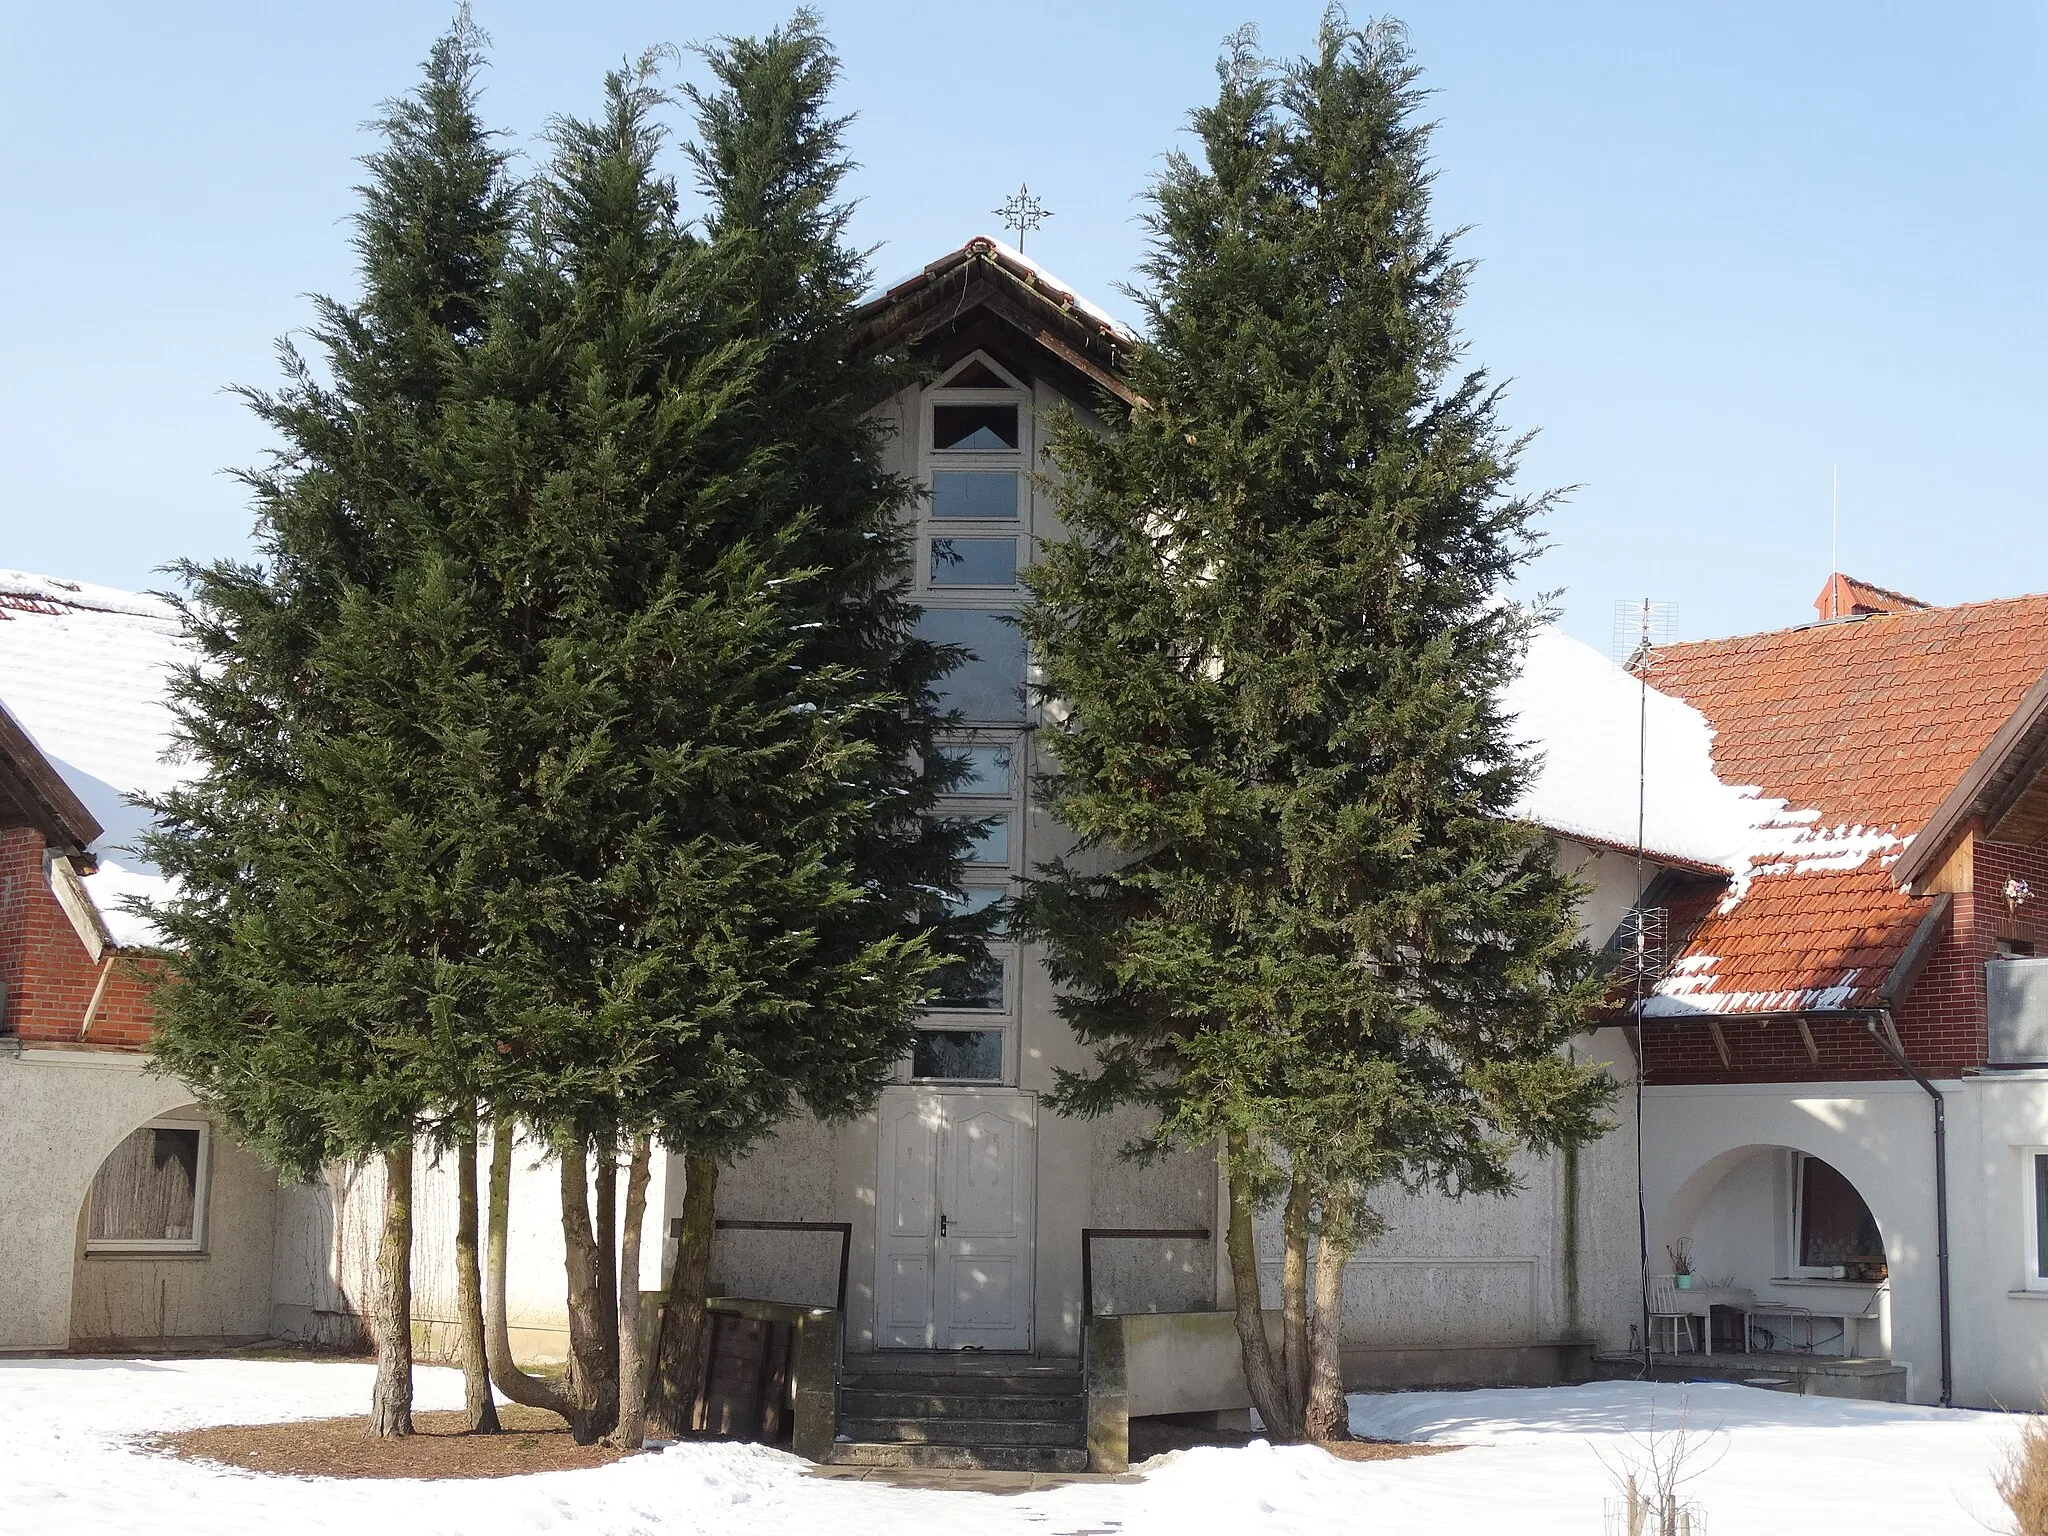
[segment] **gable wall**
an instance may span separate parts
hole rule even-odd
[[[104,968],[111,965],[83,1043],[94,1048],[139,1051],[147,1046],[152,1015],[147,986],[135,967],[144,964],[111,954],[94,963],[49,887],[43,866],[43,839],[33,828],[13,827],[0,832],[0,977],[8,986],[7,1026],[26,1044],[72,1045],[80,1042],[81,1027]]]

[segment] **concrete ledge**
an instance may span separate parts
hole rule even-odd
[[[1553,1340],[1514,1344],[1345,1348],[1341,1352],[1344,1379],[1348,1389],[1487,1386],[1547,1386],[1586,1381],[1593,1375],[1593,1340]]]
[[[1121,1473],[1129,1468],[1128,1420],[1129,1414],[1125,1318],[1107,1317],[1091,1320],[1087,1325],[1085,1383],[1087,1470],[1098,1473]]]
[[[794,1403],[791,1444],[795,1454],[821,1464],[829,1460],[838,1429],[839,1362],[843,1336],[843,1314],[835,1309],[807,1309],[797,1321],[792,1361]]]

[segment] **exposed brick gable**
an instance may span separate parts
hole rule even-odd
[[[0,978],[6,981],[9,997],[6,1025],[24,1044],[140,1051],[148,1045],[152,1015],[146,969],[156,964],[111,950],[96,963],[50,890],[43,868],[43,838],[31,827],[0,828]],[[98,988],[100,1000],[87,1027],[86,1012]]]

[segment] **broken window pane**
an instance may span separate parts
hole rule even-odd
[[[1014,405],[942,405],[933,407],[933,448],[937,451],[1014,451],[1020,446],[1018,408]]]

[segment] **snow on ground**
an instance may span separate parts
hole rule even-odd
[[[140,1451],[134,1442],[151,1431],[363,1412],[372,1373],[366,1365],[233,1361],[67,1359],[0,1362],[0,1525],[36,1534],[144,1530],[169,1536],[269,1536],[310,1531],[355,1536],[693,1533],[828,1533],[837,1536],[950,1536],[958,1530],[1137,1536],[1256,1531],[1302,1536],[1597,1535],[1610,1483],[1596,1452],[1614,1461],[1654,1412],[1667,1423],[1683,1398],[1693,1428],[1724,1427],[1727,1454],[1694,1487],[1715,1536],[1770,1536],[1837,1528],[1860,1534],[2003,1531],[1989,1471],[2015,1429],[2004,1416],[1799,1398],[1722,1384],[1651,1388],[1639,1384],[1354,1396],[1354,1427],[1366,1434],[1467,1445],[1450,1455],[1377,1463],[1342,1463],[1313,1448],[1206,1449],[1155,1459],[1139,1484],[1088,1484],[1007,1498],[808,1478],[796,1458],[751,1446],[686,1444],[599,1469],[486,1481],[382,1482],[270,1477]],[[417,1375],[420,1408],[459,1407],[459,1373],[425,1368]]]

